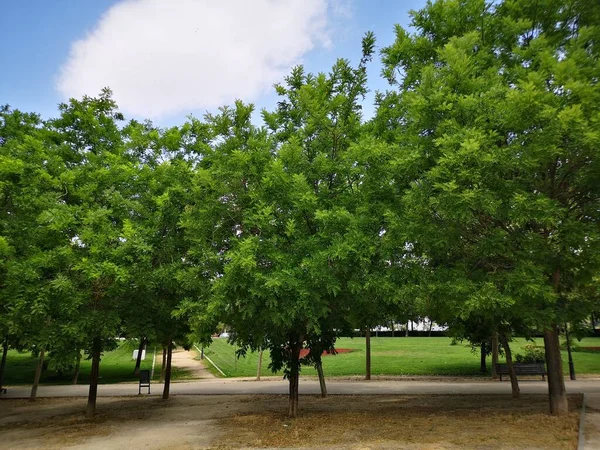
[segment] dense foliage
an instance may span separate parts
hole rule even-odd
[[[47,120],[6,107],[0,111],[0,334],[5,344],[40,355],[40,371],[45,352],[62,369],[76,365],[82,350],[93,360],[88,413],[93,414],[101,354],[121,335],[159,343],[170,355],[174,342],[185,345],[194,340],[207,343],[219,323],[225,323],[241,355],[250,350],[270,350],[272,370],[283,369],[290,382],[290,416],[297,414],[299,373],[303,362],[320,368],[320,354],[334,350],[337,337],[348,331],[425,316],[450,325],[453,336],[481,345],[484,359],[488,340],[498,335],[509,360],[511,335],[544,334],[552,413],[567,412],[558,335],[567,322],[575,329],[592,314],[598,314],[597,290],[600,261],[600,86],[600,6],[596,1],[438,0],[413,13],[412,32],[396,27],[396,40],[381,52],[388,91],[376,94],[377,114],[365,123],[360,107],[367,90],[366,68],[375,51],[375,37],[367,32],[358,66],[339,59],[329,73],[309,74],[299,65],[275,88],[279,98],[275,111],[262,111],[262,126],[257,125],[253,106],[241,102],[173,128],[159,129],[149,122],[124,121],[107,88],[96,98],[73,99],[60,106],[58,118]],[[311,351],[304,361],[299,357],[303,348]]]

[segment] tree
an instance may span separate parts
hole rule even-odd
[[[82,300],[77,312],[78,320],[71,325],[78,326],[85,337],[86,349],[92,360],[87,411],[88,416],[94,416],[101,355],[102,351],[113,347],[121,325],[120,307],[129,278],[128,266],[124,251],[126,224],[135,208],[135,192],[132,185],[134,178],[132,155],[126,154],[121,132],[116,122],[124,118],[116,109],[110,90],[105,89],[98,98],[85,97],[81,100],[71,99],[69,103],[60,105],[60,116],[49,122],[50,135],[47,142],[57,154],[61,155],[67,169],[61,177],[65,193],[60,203],[49,213],[48,218],[59,217],[63,219],[62,229],[66,238],[63,249],[72,253],[74,261],[65,275],[75,286]]]
[[[200,179],[206,193],[210,189],[217,202],[199,205],[205,211],[215,215],[207,232],[221,237],[213,246],[223,263],[223,269],[213,280],[213,297],[208,309],[221,311],[223,321],[232,328],[231,340],[240,346],[239,354],[268,347],[271,355],[271,370],[283,370],[289,381],[289,416],[296,417],[298,406],[298,386],[301,348],[313,345],[313,361],[318,364],[321,349],[333,349],[336,331],[347,328],[350,306],[346,276],[348,255],[356,251],[342,238],[350,225],[352,217],[345,207],[349,190],[342,164],[342,155],[359,132],[360,114],[357,101],[365,90],[366,71],[364,65],[373,49],[370,43],[363,61],[358,69],[352,69],[347,61],[341,60],[333,67],[331,74],[307,75],[301,67],[295,68],[284,84],[276,87],[281,100],[275,113],[262,112],[268,129],[258,129],[250,124],[251,108],[238,102],[234,109],[224,108],[219,116],[209,117],[209,122],[222,138],[203,162],[212,169]]]
[[[37,168],[35,152],[29,152],[30,146],[23,145],[27,141],[39,148],[38,143],[34,137],[38,131],[41,121],[36,114],[25,114],[6,105],[0,109],[0,337],[2,341],[2,361],[0,365],[0,390],[1,388],[9,345],[19,334],[11,320],[10,309],[14,301],[13,294],[19,283],[17,275],[12,268],[26,256],[25,240],[21,239],[21,233],[32,228],[27,224],[34,223],[37,212],[35,208],[39,193],[35,175]],[[33,158],[27,157],[33,153]]]
[[[62,247],[66,241],[63,230],[64,216],[53,215],[61,203],[64,194],[60,177],[65,169],[64,161],[44,144],[48,134],[38,116],[14,111],[6,107],[0,114],[0,156],[2,163],[0,182],[0,237],[3,260],[0,269],[0,306],[4,309],[0,326],[6,350],[10,339],[17,348],[31,350],[39,359],[30,399],[35,400],[45,355],[48,351],[69,352],[71,341],[77,333],[74,327],[69,326],[79,305],[79,298],[68,278],[62,274],[72,262],[70,252]]]
[[[171,358],[174,342],[187,346],[188,325],[186,315],[174,315],[180,303],[188,293],[182,281],[182,275],[190,264],[187,254],[184,230],[180,222],[184,208],[190,202],[188,186],[191,185],[193,158],[185,157],[180,153],[182,138],[180,129],[175,127],[164,130],[155,129],[149,122],[143,125],[132,122],[124,131],[127,137],[126,146],[143,161],[137,171],[135,190],[136,194],[135,214],[126,222],[124,247],[130,266],[130,270],[135,274],[129,287],[130,295],[135,301],[127,303],[123,309],[128,332],[160,343],[163,348],[165,370],[163,398],[169,398],[171,370]]]
[[[397,26],[395,43],[383,51],[384,73],[400,92],[389,95],[388,104],[398,104],[395,115],[384,109],[381,129],[389,135],[394,127],[407,137],[398,167],[413,184],[405,196],[409,241],[434,271],[439,293],[455,299],[461,315],[471,311],[493,310],[509,324],[519,317],[526,327],[544,330],[551,413],[558,415],[568,412],[558,340],[558,323],[574,287],[586,282],[597,269],[599,176],[597,152],[598,135],[596,107],[599,93],[595,81],[598,73],[599,4],[591,2],[546,1],[543,6],[520,0],[495,4],[475,1],[436,1],[413,15],[414,35]]]

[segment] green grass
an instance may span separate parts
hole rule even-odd
[[[441,337],[410,337],[408,338],[371,338],[372,375],[413,375],[480,376],[479,367],[479,353],[472,353],[470,347],[464,343],[453,345],[451,338]],[[341,353],[334,356],[326,356],[322,359],[326,376],[341,376],[364,375],[365,367],[365,338],[341,338],[335,347],[353,349],[351,353]],[[205,354],[229,377],[256,377],[258,353],[249,353],[245,358],[235,359],[235,348],[224,339],[215,339],[211,346],[205,350]],[[589,374],[600,373],[600,353],[576,351],[573,355],[576,372],[580,374]],[[519,337],[511,343],[512,354],[523,353],[523,347],[532,343]],[[600,338],[586,338],[577,344],[581,347],[600,347]],[[264,352],[261,376],[273,375],[268,366],[270,360],[268,352]],[[316,371],[311,367],[302,367],[302,375],[316,375]],[[564,370],[568,374],[567,355],[563,351]],[[543,346],[543,341],[540,337],[533,343],[537,346]],[[216,376],[222,376],[208,364],[207,364]],[[488,357],[488,368],[491,361]]]
[[[114,350],[103,354],[100,365],[100,378],[99,382],[103,384],[132,381],[136,381],[140,378],[132,373],[135,366],[135,360],[132,360],[132,351],[138,348],[135,341],[124,341]],[[30,353],[21,353],[14,350],[8,350],[4,381],[4,385],[15,385],[32,384],[37,362],[37,358],[32,357]],[[71,384],[73,375],[73,371],[58,373],[51,370],[44,370],[41,377],[41,384]],[[82,359],[78,384],[88,384],[91,367],[91,360]],[[152,369],[153,347],[149,346],[146,353],[146,359],[141,362],[141,369]],[[172,367],[172,379],[186,379],[189,375],[187,371]],[[155,368],[154,380],[158,380],[160,376],[160,358],[159,349],[157,349],[157,362]]]

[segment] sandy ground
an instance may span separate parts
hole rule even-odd
[[[578,411],[582,396],[570,396],[572,412],[565,418],[558,419],[547,414],[547,397],[543,395],[527,395],[516,401],[505,395],[438,396],[406,395],[331,396],[326,399],[308,395],[300,397],[300,416],[292,421],[286,417],[287,397],[278,395],[209,395],[195,396],[179,395],[166,401],[150,396],[103,398],[99,400],[96,418],[88,420],[84,416],[86,398],[39,399],[35,404],[25,400],[5,399],[0,402],[0,449],[56,449],[61,448],[95,450],[114,449],[210,449],[214,450],[270,448],[375,450],[408,449],[440,450],[477,449],[575,449],[577,445]]]

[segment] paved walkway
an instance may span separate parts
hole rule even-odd
[[[340,380],[332,379],[327,381],[328,393],[335,395],[374,395],[463,394],[511,394],[510,382],[471,381],[465,382],[432,381],[374,380],[370,381],[358,380]],[[173,382],[169,391],[174,395],[239,395],[274,394],[288,394],[288,380],[268,379],[259,382],[241,379],[221,379],[215,378],[189,382]],[[88,385],[64,385],[56,386],[40,385],[37,397],[67,397],[88,396]],[[101,384],[98,389],[98,396],[119,396],[138,395],[137,383]],[[584,380],[580,381],[566,381],[567,393],[576,393],[597,394],[600,398],[600,380]],[[520,386],[522,394],[547,394],[547,382],[541,381],[521,381]],[[300,379],[300,394],[320,394],[319,381],[314,379]],[[29,398],[30,386],[8,387],[8,392],[3,398]],[[162,384],[152,383],[151,395],[160,395],[162,391]]]
[[[205,366],[203,361],[197,360],[195,359],[196,353],[192,351],[187,351],[182,348],[178,348],[173,351],[172,358],[172,365],[175,367],[186,370],[190,374],[192,378],[199,379],[214,379],[215,377]],[[162,354],[160,360],[160,364],[162,364]]]
[[[593,394],[586,394],[586,405],[585,428],[585,449],[600,449],[600,394],[595,393]]]

